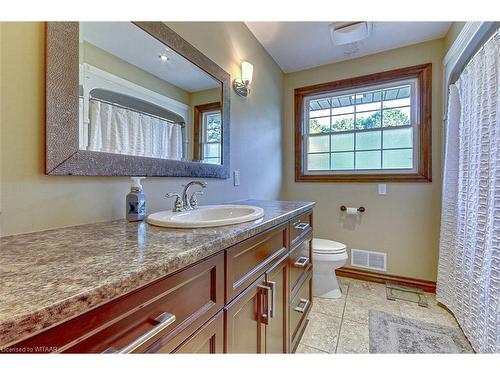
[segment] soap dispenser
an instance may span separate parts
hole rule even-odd
[[[146,177],[131,177],[132,182],[131,187],[130,193],[126,196],[126,219],[129,221],[142,221],[146,216],[146,198],[140,181]]]

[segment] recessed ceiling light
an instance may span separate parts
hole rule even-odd
[[[169,57],[167,55],[161,54],[160,56],[159,54],[159,59],[163,62],[167,62],[169,61]]]

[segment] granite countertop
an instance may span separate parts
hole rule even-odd
[[[58,323],[83,313],[110,300],[209,256],[310,209],[315,205],[311,202],[245,200],[237,203],[259,206],[265,210],[265,216],[257,221],[222,227],[191,229],[176,229],[156,227],[143,222],[129,223],[123,220],[77,226],[0,238],[0,349]]]

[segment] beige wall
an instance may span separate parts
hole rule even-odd
[[[440,39],[348,61],[336,63],[285,75],[284,86],[284,177],[282,195],[284,199],[309,200],[318,202],[315,211],[315,236],[339,241],[345,243],[349,249],[354,248],[386,252],[388,256],[388,266],[387,273],[430,280],[436,280],[438,250],[440,203],[441,108],[443,40]],[[379,196],[376,183],[294,183],[294,99],[293,92],[294,88],[352,77],[429,62],[433,63],[432,122],[433,183],[387,183],[387,196]],[[349,220],[343,220],[339,208],[343,204],[349,206],[366,206],[366,212],[359,223],[353,223]]]
[[[80,44],[80,63],[84,62],[143,87],[160,94],[189,105],[191,99],[190,93],[166,81],[161,79],[150,73],[135,66],[96,46],[85,41]]]
[[[191,100],[190,104],[194,109],[194,106],[202,104],[206,104],[214,102],[220,102],[222,97],[221,95],[222,93],[220,88],[213,88],[215,89],[211,89],[194,92],[191,95]]]
[[[2,55],[0,65],[1,87],[0,129],[2,135],[0,147],[1,173],[0,177],[1,195],[0,234],[5,235],[120,218],[124,216],[125,196],[129,190],[129,179],[125,177],[85,177],[67,176],[57,177],[44,175],[44,50],[45,36],[43,23],[1,23],[0,28]],[[222,180],[211,179],[205,196],[200,200],[204,203],[213,203],[252,197],[266,199],[278,198],[282,177],[282,89],[283,75],[280,69],[253,36],[243,23],[177,23],[169,25],[182,36],[230,73],[232,77],[238,74],[240,61],[245,58],[255,65],[253,92],[246,100],[232,94],[231,121],[231,170],[241,170],[241,186],[234,188],[232,179]],[[189,180],[184,178],[149,178],[144,183],[150,212],[170,208],[173,202],[162,197],[168,191],[179,191],[182,184]]]

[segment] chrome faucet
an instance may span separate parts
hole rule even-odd
[[[183,190],[182,194],[174,193],[170,192],[165,195],[169,198],[172,197],[176,197],[173,210],[175,212],[180,212],[189,210],[193,210],[198,208],[198,204],[197,197],[199,195],[203,195],[203,191],[197,191],[192,194],[190,198],[188,196],[188,189],[193,185],[198,185],[202,187],[202,188],[206,188],[208,182],[200,181],[192,181],[185,185]]]
[[[188,199],[188,190],[190,186],[197,185],[201,186],[202,188],[206,188],[207,184],[207,182],[201,181],[192,181],[185,185],[182,193],[182,197],[183,209],[186,210],[196,209],[198,204],[197,205],[197,200],[196,196],[199,194],[202,195],[203,193],[202,191],[194,192],[191,197],[192,198]]]

